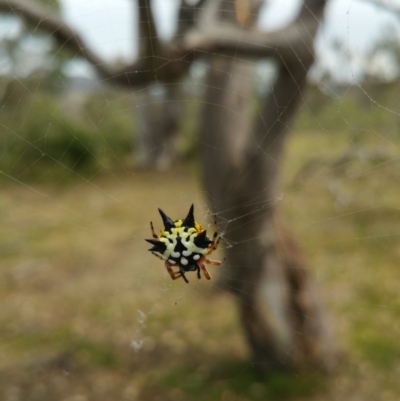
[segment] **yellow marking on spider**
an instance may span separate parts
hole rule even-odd
[[[182,225],[183,221],[181,219],[174,222],[175,226],[175,227],[180,228]]]

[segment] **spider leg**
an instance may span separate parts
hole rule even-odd
[[[221,239],[220,235],[217,239],[216,243],[215,243],[213,248],[215,249],[213,250],[217,250],[219,244]]]
[[[165,260],[161,257],[162,256],[154,252],[150,252],[159,259],[165,262]]]
[[[173,280],[175,280],[180,277],[183,275],[179,272],[174,272],[172,268],[170,263],[169,262],[165,262],[165,267],[167,268],[168,272]]]
[[[209,280],[211,279],[211,276],[207,269],[205,264],[203,263],[199,263],[199,265],[206,279]]]
[[[209,251],[208,251],[207,255],[208,255],[215,251],[218,247],[220,240],[221,237],[218,234],[218,230],[217,217],[218,216],[214,215],[214,231],[213,235],[212,242],[210,245]]]
[[[209,259],[206,257],[204,257],[203,261],[208,264],[218,266],[222,265],[225,260],[225,258],[221,261],[220,261]]]
[[[197,275],[198,279],[202,279],[201,278],[200,268],[198,264],[197,267]]]
[[[212,237],[213,244],[215,244],[217,239],[218,233],[218,226],[217,221],[217,217],[214,213],[214,228],[213,239]]]
[[[186,277],[183,271],[181,269],[179,273],[181,275],[179,276],[183,276],[182,277],[186,283],[190,283],[189,282]]]
[[[209,249],[209,250],[206,255],[210,255],[212,253],[217,249],[220,242],[220,238],[222,237],[218,237],[216,243],[212,243],[210,248]]]
[[[153,224],[154,223],[150,222],[151,232],[152,230],[152,235],[154,239],[158,239],[158,237],[155,233],[154,229]]]

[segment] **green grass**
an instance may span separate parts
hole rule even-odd
[[[81,176],[89,178],[103,169],[121,165],[129,156],[134,146],[133,121],[131,113],[126,110],[131,105],[124,92],[111,90],[102,96],[98,94],[86,97],[79,107],[79,112],[65,111],[65,101],[45,91],[30,91],[25,87],[29,82],[24,84],[16,81],[8,85],[20,87],[11,89],[7,100],[2,106],[0,118],[0,127],[2,134],[0,138],[0,182],[8,181],[6,177],[12,177],[16,180],[29,183],[60,182],[75,180]],[[69,100],[70,106],[73,101]]]
[[[31,351],[50,350],[54,353],[62,351],[68,350],[79,363],[87,365],[93,365],[111,367],[118,365],[118,357],[114,352],[105,345],[92,342],[87,338],[80,338],[68,328],[63,328],[50,332],[37,332],[13,333],[3,337],[7,342],[17,353],[22,353]]]
[[[400,344],[388,334],[385,335],[381,334],[377,334],[373,336],[369,335],[359,335],[355,342],[357,347],[360,349],[364,357],[371,363],[381,369],[390,370],[397,366],[400,358]]]
[[[167,370],[161,370],[147,374],[142,390],[150,399],[152,394],[161,394],[171,392],[178,388],[190,400],[218,400],[228,393],[232,398],[243,397],[239,399],[258,400],[268,399],[275,400],[291,400],[314,395],[322,390],[326,381],[324,377],[315,373],[306,373],[294,376],[287,373],[275,373],[266,378],[262,377],[252,364],[247,361],[235,359],[227,359],[219,361],[213,361],[210,357],[207,363],[198,363],[188,362],[183,365],[173,365]]]

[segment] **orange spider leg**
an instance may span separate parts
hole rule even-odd
[[[214,246],[214,250],[217,250],[219,244],[221,239],[221,237],[218,237],[218,238]]]
[[[217,216],[215,215],[213,215],[214,219],[214,231],[213,235],[212,242],[210,245],[209,252],[208,250],[207,255],[211,254],[211,253],[217,249],[220,241],[221,236],[220,238],[218,235],[218,231]]]
[[[201,262],[198,264],[201,269],[202,270],[204,275],[207,280],[210,280],[211,278],[211,276],[207,269],[205,264]]]
[[[165,260],[158,254],[154,252],[151,252],[152,254],[161,260],[165,262]]]
[[[188,282],[185,276],[180,272],[174,272],[172,268],[173,265],[167,261],[166,261],[158,254],[154,252],[150,252],[159,259],[164,261],[165,262],[165,266],[172,279],[175,280],[180,277],[183,277],[186,283],[187,282]]]
[[[165,267],[167,268],[168,272],[173,280],[175,280],[180,277],[183,275],[179,272],[174,272],[172,268],[172,266],[169,262],[165,262]]]
[[[150,222],[151,229],[153,238],[156,239],[158,239],[158,237],[155,233],[154,229],[153,224],[154,223]]]
[[[217,249],[220,242],[220,238],[222,237],[218,237],[217,241],[215,242],[217,243],[212,243],[210,246],[209,250],[206,255],[209,255]]]
[[[209,259],[206,257],[204,257],[203,262],[204,262],[208,264],[218,266],[222,265],[225,260],[225,258],[221,261],[220,261]]]

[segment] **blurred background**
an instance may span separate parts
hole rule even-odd
[[[205,1],[55,0],[0,0],[0,398],[8,401],[31,400],[398,400],[400,396],[400,302],[399,189],[400,169],[400,1],[369,0],[291,1]],[[282,119],[269,120],[262,108],[271,97],[281,107],[274,85],[282,75],[285,53],[285,42],[301,62],[305,76],[296,82],[297,108],[283,126],[288,135],[279,169],[279,187],[261,201],[281,215],[303,252],[311,282],[315,283],[317,302],[331,329],[336,356],[321,369],[323,362],[298,364],[289,359],[266,373],[254,353],[239,305],[244,299],[236,286],[232,294],[222,291],[228,271],[211,265],[212,283],[188,274],[190,284],[171,280],[161,262],[151,255],[143,239],[151,237],[149,222],[161,229],[158,206],[174,219],[184,218],[194,202],[196,219],[212,233],[212,214],[218,212],[222,243],[214,258],[221,259],[226,251],[231,266],[235,248],[248,258],[252,252],[239,246],[258,239],[248,233],[239,239],[232,233],[241,226],[253,199],[231,212],[215,199],[204,160],[208,158],[218,183],[219,163],[229,148],[202,135],[208,115],[216,137],[226,129],[224,121],[239,115],[245,128],[252,119],[265,119],[265,133]],[[221,19],[227,18],[241,32],[282,33],[299,22],[306,28],[308,56],[286,36],[273,55],[257,50],[249,58],[244,44],[259,43],[246,37],[233,51],[229,44],[206,47],[196,36],[186,37],[187,29],[200,29],[213,5],[219,3]],[[220,84],[225,93],[239,94],[246,104],[210,102],[210,90]],[[250,183],[259,159],[252,159],[235,175]],[[241,264],[240,285],[254,279],[250,273],[257,263]],[[185,48],[186,53],[168,53],[170,41]],[[253,188],[258,203],[265,194],[263,185]],[[321,24],[308,29],[308,12]],[[213,110],[225,117],[214,124]],[[312,10],[322,2],[321,18]],[[227,76],[235,86],[222,86]],[[230,189],[217,196],[233,197]],[[300,29],[294,35],[305,43]],[[262,155],[276,156],[267,148]],[[326,340],[316,339],[316,348]]]

